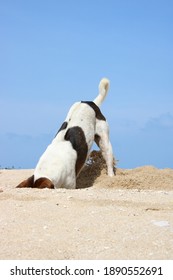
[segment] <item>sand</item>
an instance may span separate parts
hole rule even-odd
[[[93,152],[92,156],[77,180],[77,189],[73,190],[63,189],[42,189],[16,189],[15,186],[28,177],[33,174],[33,170],[0,170],[0,234],[1,238],[0,249],[0,260],[20,260],[24,259],[41,260],[47,259],[52,260],[69,259],[106,260],[111,259],[138,260],[142,259],[153,260],[166,260],[173,259],[173,169],[164,169],[160,170],[152,166],[145,166],[129,170],[117,168],[115,169],[116,175],[112,178],[107,177],[105,164],[99,152]]]

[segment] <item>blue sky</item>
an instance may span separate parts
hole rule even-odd
[[[168,167],[173,168],[173,1],[163,0],[84,0],[32,0],[28,1],[18,0],[0,0],[0,124],[0,167],[34,168],[40,156],[52,139],[63,121],[69,108],[73,102],[80,100],[93,100],[98,92],[98,83],[102,77],[108,77],[111,83],[110,90],[101,110],[106,116],[110,126],[110,136],[116,158],[119,160],[118,166],[124,168],[132,168],[144,165],[153,165],[160,168]]]

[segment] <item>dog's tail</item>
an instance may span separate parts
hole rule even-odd
[[[104,78],[100,81],[99,86],[99,93],[98,95],[93,101],[99,108],[105,98],[109,89],[109,85],[110,83],[108,79],[106,78]]]

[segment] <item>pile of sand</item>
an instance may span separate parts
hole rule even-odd
[[[139,190],[144,189],[156,189],[173,190],[173,169],[168,168],[164,169],[158,169],[152,166],[146,166],[140,167],[133,169],[129,169],[131,170],[125,169],[115,168],[115,172],[116,176],[112,178],[108,177],[107,175],[105,162],[100,151],[93,151],[90,156],[89,160],[80,174],[77,180],[77,188],[84,188],[89,187],[93,185],[100,187],[110,187],[120,189],[118,188],[135,189]]]

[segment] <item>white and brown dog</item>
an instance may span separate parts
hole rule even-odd
[[[25,187],[44,188],[76,188],[76,179],[87,159],[94,141],[95,141],[100,148],[107,165],[107,172],[109,176],[114,176],[113,165],[113,153],[111,144],[109,138],[109,127],[107,122],[100,110],[99,107],[107,94],[109,87],[109,80],[105,78],[100,81],[99,88],[99,95],[92,101],[86,101],[76,102],[70,109],[64,122],[52,142],[40,158],[34,172],[34,175],[21,183],[16,187],[21,188]]]

